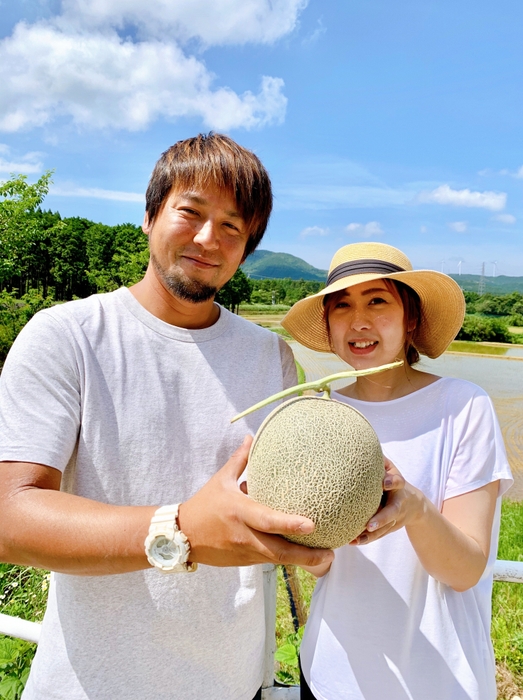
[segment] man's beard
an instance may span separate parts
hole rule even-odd
[[[158,275],[163,283],[173,295],[181,299],[195,303],[201,303],[213,298],[216,294],[218,290],[217,288],[189,278],[183,271],[167,272],[160,264],[154,255],[151,252],[151,261]]]

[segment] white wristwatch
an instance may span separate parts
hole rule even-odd
[[[152,519],[147,537],[144,544],[147,558],[149,563],[164,573],[194,572],[197,568],[197,563],[190,563],[188,559],[190,554],[190,545],[184,533],[179,530],[177,523],[179,504],[163,506],[156,510]]]

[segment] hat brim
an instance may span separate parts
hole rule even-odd
[[[324,298],[328,295],[351,287],[361,283],[379,279],[390,279],[400,281],[415,290],[421,300],[421,318],[413,334],[413,343],[419,352],[431,358],[436,358],[444,352],[460,330],[465,315],[465,302],[462,290],[452,278],[442,273],[430,270],[417,270],[396,272],[384,275],[371,273],[357,274],[339,279],[316,294],[296,302],[282,320],[281,325],[301,344],[311,349],[322,352],[332,352],[331,346],[324,315]]]

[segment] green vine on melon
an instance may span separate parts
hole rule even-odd
[[[403,365],[403,359],[377,367],[360,370],[348,370],[343,372],[330,375],[319,380],[308,382],[291,387],[267,398],[245,410],[231,419],[232,423],[266,406],[271,403],[296,393],[310,390],[318,392],[323,392],[326,399],[330,399],[330,393],[331,389],[330,384],[335,381],[341,379],[365,376],[383,372]]]

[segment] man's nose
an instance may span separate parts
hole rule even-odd
[[[194,242],[208,250],[213,250],[218,248],[219,244],[217,227],[212,220],[206,220],[198,230],[193,239]]]

